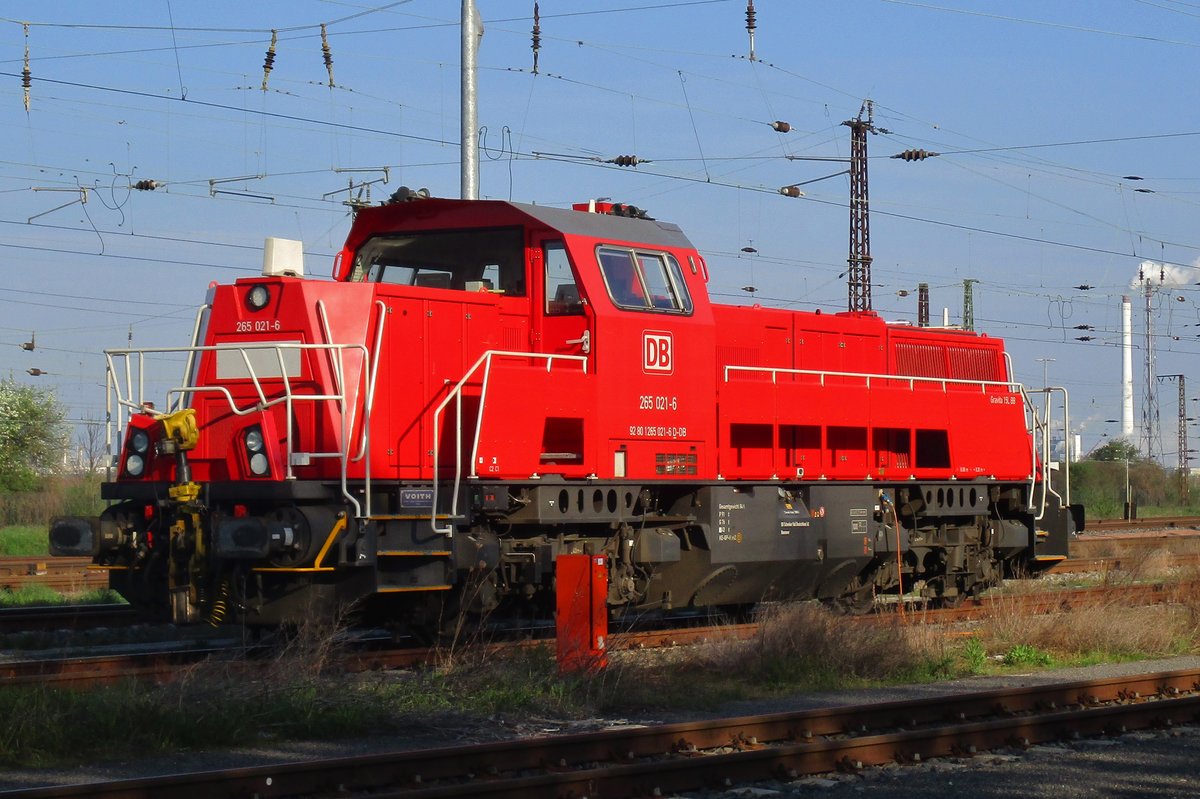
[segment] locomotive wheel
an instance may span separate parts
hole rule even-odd
[[[959,593],[954,595],[943,595],[938,598],[936,603],[938,607],[951,609],[959,607],[968,596],[964,593]]]
[[[852,615],[863,615],[872,611],[875,606],[875,586],[873,581],[865,580],[861,574],[856,576],[846,587],[846,591],[832,600],[831,605],[838,611]]]
[[[852,615],[864,615],[873,611],[875,606],[875,598],[873,586],[867,586],[852,593],[841,596],[834,600],[834,606],[840,611]]]

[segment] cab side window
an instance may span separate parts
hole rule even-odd
[[[609,294],[615,305],[623,309],[691,314],[692,304],[681,269],[676,259],[667,253],[612,247],[600,247],[596,253]]]
[[[583,305],[578,285],[571,268],[564,244],[560,242],[547,242],[543,247],[543,260],[545,267],[545,284],[546,290],[545,309],[546,315],[570,315],[583,313]]]

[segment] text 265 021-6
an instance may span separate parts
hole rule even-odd
[[[646,395],[639,395],[638,410],[660,410],[675,411],[678,407],[678,402],[676,396]]]
[[[280,320],[253,320],[237,321],[235,328],[235,332],[240,333],[278,332],[281,328]]]

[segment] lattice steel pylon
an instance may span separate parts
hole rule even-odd
[[[878,128],[873,124],[873,101],[865,100],[857,117],[841,123],[851,128],[850,201],[850,236],[848,266],[848,311],[870,311],[872,307],[871,296],[869,212],[868,172],[867,163],[867,133],[888,133],[886,129]]]
[[[969,278],[963,280],[964,292],[964,298],[962,324],[962,328],[967,331],[974,331],[975,327],[974,314],[973,291],[973,284],[978,283],[979,279],[974,279]]]
[[[1186,401],[1186,380],[1184,374],[1158,375],[1158,381],[1173,380],[1177,381],[1178,395],[1177,459],[1177,473],[1181,501],[1186,502],[1188,497],[1189,455],[1187,428]]]
[[[1178,377],[1178,440],[1177,447],[1181,502],[1187,503],[1189,496],[1189,476],[1190,472],[1186,406],[1185,376],[1181,373]]]

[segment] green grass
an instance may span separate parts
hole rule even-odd
[[[1054,665],[1055,661],[1050,654],[1028,644],[1016,644],[1004,655],[1004,659],[1007,664],[1017,667],[1026,666],[1035,666],[1046,667]]]
[[[124,602],[120,595],[110,589],[90,589],[79,593],[64,594],[43,585],[31,584],[19,588],[14,591],[8,590],[0,590],[0,607],[14,607],[95,604],[111,604]]]
[[[0,688],[0,716],[7,720],[0,728],[0,765],[37,766],[66,761],[78,763],[81,759],[123,757],[219,746],[247,746],[272,738],[333,738],[375,730],[385,732],[394,729],[385,691],[345,685],[334,699],[316,685],[290,685],[281,690],[258,685],[216,694],[187,684],[153,688],[132,681],[91,691],[67,691],[28,686]]]
[[[48,531],[45,527],[24,525],[15,525],[0,528],[0,556],[13,557],[48,555]]]

